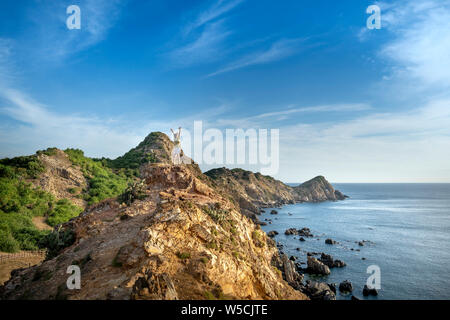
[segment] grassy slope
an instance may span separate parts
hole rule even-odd
[[[33,250],[51,245],[48,240],[55,236],[48,231],[38,230],[31,221],[34,216],[44,216],[49,225],[54,226],[67,221],[81,213],[83,209],[74,205],[66,199],[58,200],[51,194],[33,186],[28,181],[38,177],[45,169],[39,161],[37,155],[0,160],[0,251],[7,252],[16,252],[20,250]],[[102,200],[120,195],[135,178],[138,171],[127,168],[127,162],[122,165],[126,168],[110,168],[108,159],[98,160],[85,157],[81,150],[73,149],[65,150],[73,164],[79,166],[89,183],[89,189],[84,191],[81,195],[89,205],[96,203]],[[45,151],[38,151],[51,155],[53,149],[49,148]]]

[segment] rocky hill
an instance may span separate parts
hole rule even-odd
[[[300,185],[293,188],[294,192],[298,195],[300,201],[305,202],[313,202],[330,201],[343,200],[347,197],[338,190],[335,190],[333,186],[322,176],[318,176]]]
[[[217,299],[221,298],[256,299],[306,299],[305,295],[289,286],[282,278],[282,274],[271,263],[278,255],[275,245],[256,225],[236,211],[231,201],[195,177],[186,167],[161,164],[149,164],[142,168],[145,196],[143,200],[136,200],[126,207],[113,200],[103,201],[78,217],[63,225],[62,231],[73,233],[74,240],[55,257],[37,266],[14,271],[12,277],[0,290],[0,298],[5,299]],[[74,264],[81,266],[82,282],[80,291],[66,289],[67,267]]]
[[[259,212],[261,207],[276,207],[283,204],[294,203],[297,201],[297,197],[292,188],[277,180],[269,176],[265,176],[259,173],[255,173],[241,169],[216,168],[204,173],[210,178],[212,186],[221,190],[232,197],[238,204],[243,214],[249,217],[255,217]]]
[[[164,133],[151,133],[142,143],[117,159],[92,159],[84,156],[82,150],[68,149],[63,151],[53,148],[38,152],[35,156],[0,160],[0,181],[3,187],[0,205],[0,246],[9,250],[47,248],[48,254],[46,261],[33,267],[13,271],[11,279],[0,288],[0,299],[219,299],[223,298],[252,299],[308,299],[302,292],[301,277],[286,256],[280,256],[274,242],[254,223],[260,208],[304,201],[342,200],[344,196],[320,176],[296,187],[291,187],[270,177],[239,169],[215,169],[203,174],[196,163],[176,166],[170,164],[170,154],[174,145]],[[79,265],[82,275],[81,290],[67,290],[67,267],[71,265]],[[49,224],[56,227],[51,233],[35,229],[30,219],[35,216],[43,216]],[[34,234],[24,241],[23,234]],[[24,198],[24,187],[30,195]],[[16,241],[15,246],[10,246],[11,241]]]
[[[257,221],[257,215],[263,207],[275,207],[286,204],[290,204],[300,202],[314,202],[343,200],[346,196],[332,186],[324,177],[320,176],[314,178],[298,186],[294,187],[289,186],[269,176],[265,176],[259,173],[255,173],[241,169],[237,169],[217,168],[204,173],[209,177],[211,185],[232,196],[236,201],[240,207],[243,214]]]

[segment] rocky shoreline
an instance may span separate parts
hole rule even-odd
[[[295,289],[300,291],[306,295],[312,300],[336,300],[338,290],[342,294],[347,295],[353,300],[360,300],[354,293],[353,284],[348,280],[342,280],[339,284],[313,280],[308,280],[304,281],[306,274],[312,275],[316,277],[326,276],[331,274],[333,268],[343,268],[347,266],[345,262],[339,259],[335,259],[332,255],[324,252],[310,252],[306,251],[307,262],[302,262],[295,256],[289,256],[284,252],[284,248],[282,244],[276,243],[279,258],[271,263],[282,271],[283,279],[291,286]],[[300,229],[292,228],[285,229],[284,234],[288,236],[300,236],[299,241],[305,241],[304,237],[307,238],[313,238],[314,236],[309,228],[304,227]],[[377,289],[371,288],[365,284],[361,294],[365,297],[378,295]],[[266,233],[272,240],[280,233],[273,230]],[[340,243],[332,239],[328,238],[324,242],[328,245],[334,245]],[[359,246],[372,242],[367,240],[363,240],[353,242]],[[296,251],[302,251],[301,247]],[[350,250],[355,251],[352,247]]]
[[[305,294],[309,299],[325,301],[330,300],[336,300],[338,292],[349,297],[352,300],[361,300],[354,293],[353,283],[349,280],[344,280],[338,283],[319,281],[309,279],[305,281],[305,273],[317,277],[326,276],[331,274],[333,268],[343,268],[347,266],[346,262],[339,259],[335,259],[332,255],[324,252],[306,252],[307,258],[307,262],[300,262],[297,257],[287,255],[283,250],[283,245],[275,242],[278,252],[277,258],[272,258],[272,263],[277,269],[281,270],[283,279],[293,288]],[[301,242],[306,241],[305,238],[313,238],[315,236],[308,227],[304,227],[300,229],[292,228],[287,228],[283,234],[298,236]],[[365,284],[361,293],[364,297],[373,296],[378,296],[378,290]],[[341,243],[330,238],[325,238],[324,243],[328,245],[341,245]],[[362,240],[352,242],[361,247],[374,242],[367,240]],[[272,231],[267,232],[268,237],[273,239],[280,233],[272,229]],[[269,214],[277,215],[278,211],[273,208]],[[260,213],[265,213],[264,209],[273,207],[265,207],[260,209]],[[360,251],[360,249],[348,248],[351,251]],[[302,251],[298,247],[296,251]],[[275,208],[282,208],[282,206],[278,206]],[[265,223],[258,223],[264,226]],[[362,256],[362,260],[367,259]],[[306,264],[306,267],[301,266]]]

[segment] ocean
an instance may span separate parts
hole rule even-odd
[[[305,280],[310,279],[338,284],[344,280],[350,280],[354,286],[353,295],[361,299],[450,299],[450,184],[334,184],[334,187],[350,197],[344,201],[287,205],[280,208],[269,208],[259,217],[261,221],[271,219],[273,223],[261,227],[265,231],[277,230],[279,234],[273,239],[284,246],[283,251],[290,256],[296,256],[300,262],[306,262],[306,252],[323,252],[343,261],[348,265],[342,268],[331,268],[331,275],[319,277],[305,275]],[[366,269],[373,264],[379,267],[381,288],[377,297],[363,297],[362,290],[369,276]],[[298,229],[309,227],[314,237],[299,241],[299,236],[286,236],[283,231],[293,227]],[[334,245],[325,244],[325,238],[331,238],[339,243]],[[340,294],[338,290],[337,299],[350,299],[351,295]],[[276,209],[279,213],[275,215],[270,214],[271,209]],[[357,242],[367,240],[364,246],[359,246]]]

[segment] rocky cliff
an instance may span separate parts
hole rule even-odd
[[[219,189],[228,194],[237,202],[243,214],[257,221],[257,215],[262,207],[275,207],[286,204],[290,204],[300,202],[314,202],[343,200],[346,196],[332,186],[324,177],[320,176],[314,178],[298,186],[294,187],[289,186],[269,176],[265,176],[261,174],[239,169],[217,168],[219,169],[212,169],[204,174],[210,178],[210,184],[215,188]]]
[[[270,263],[278,254],[273,242],[253,223],[238,212],[231,201],[200,180],[186,166],[174,166],[163,164],[149,164],[141,167],[145,197],[134,201],[128,206],[119,204],[116,200],[107,200],[93,206],[78,217],[63,225],[61,230],[70,231],[74,236],[74,242],[63,250],[55,257],[37,266],[14,271],[12,277],[0,290],[0,298],[5,299],[213,299],[223,298],[256,299],[306,299],[305,295],[295,290],[284,281],[280,272]],[[66,283],[68,276],[66,272],[69,265],[78,265],[81,270],[81,290],[67,290]]]
[[[217,168],[204,173],[209,177],[212,186],[231,196],[238,204],[243,214],[249,217],[255,217],[255,214],[259,213],[261,207],[276,207],[283,204],[294,203],[297,201],[297,196],[289,186],[269,176],[265,176],[259,173],[255,173],[240,169]]]

